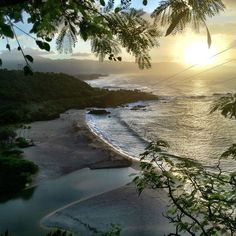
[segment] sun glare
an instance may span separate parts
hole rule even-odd
[[[202,42],[195,42],[186,46],[185,50],[184,51],[184,62],[187,64],[192,64],[207,65],[215,63],[215,58],[211,57],[217,53],[217,52],[216,48],[212,47],[209,50],[207,43]]]

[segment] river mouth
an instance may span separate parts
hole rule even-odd
[[[37,186],[23,191],[21,195],[13,199],[0,203],[0,232],[9,231],[11,235],[20,236],[43,236],[49,229],[42,227],[40,224],[41,219],[52,212],[76,201],[82,200],[118,188],[127,184],[133,180],[129,175],[136,172],[131,167],[126,168],[91,170],[88,168],[82,169],[56,179],[48,180]]]

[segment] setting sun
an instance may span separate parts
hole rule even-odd
[[[209,49],[207,43],[199,42],[195,42],[186,46],[185,50],[184,51],[184,62],[187,64],[194,64],[205,65],[212,64],[216,61],[215,60],[212,56],[216,54],[217,52],[216,48],[213,47]]]

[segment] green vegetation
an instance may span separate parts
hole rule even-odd
[[[25,77],[21,71],[14,71],[0,70],[0,194],[13,194],[25,188],[26,184],[31,183],[31,176],[36,173],[38,167],[31,162],[23,159],[22,152],[16,148],[25,148],[34,144],[22,137],[17,137],[13,128],[8,125],[12,124],[16,124],[39,120],[45,120],[58,117],[60,113],[72,108],[103,107],[117,106],[122,104],[139,100],[143,100],[158,99],[153,95],[136,91],[128,91],[124,90],[116,91],[110,91],[102,89],[97,89],[93,88],[84,82],[76,78],[64,74],[44,73],[36,73],[31,77]],[[21,126],[25,129],[29,129],[29,126]]]
[[[110,91],[103,89],[94,89],[84,82],[71,76],[63,74],[47,73],[36,73],[31,77],[25,77],[23,73],[19,71],[14,71],[0,70],[0,125],[15,123],[27,122],[39,120],[44,120],[56,118],[61,113],[69,109],[76,108],[83,109],[89,107],[112,107],[121,105],[125,103],[134,102],[140,100],[146,100],[157,99],[157,97],[153,95],[136,91],[118,90],[120,91]]]
[[[11,127],[0,127],[0,147],[6,147],[10,145],[11,145],[14,140],[16,136],[16,134],[13,128]]]
[[[125,48],[128,53],[132,55],[140,68],[151,68],[151,63],[150,50],[155,47],[159,47],[159,38],[163,35],[167,36],[183,30],[190,24],[193,28],[198,29],[202,25],[206,26],[206,19],[217,15],[226,8],[222,0],[209,0],[205,1],[193,0],[189,1],[171,0],[156,1],[157,3],[153,7],[153,11],[151,15],[151,19],[147,19],[144,11],[132,8],[132,0],[122,0],[118,1],[110,0],[107,1],[103,0],[98,1],[92,0],[81,1],[41,0],[30,1],[24,0],[12,0],[10,1],[1,1],[0,4],[1,9],[0,14],[0,36],[5,44],[5,38],[14,38],[17,42],[17,46],[25,61],[24,71],[25,75],[32,75],[31,63],[35,62],[32,56],[25,54],[17,34],[19,30],[27,36],[31,38],[40,49],[50,51],[50,43],[52,39],[56,38],[57,48],[59,52],[71,53],[79,38],[85,41],[91,41],[91,51],[102,61],[106,58],[113,61],[121,61],[121,47]],[[17,25],[18,22],[24,22],[24,20],[32,25],[30,32],[26,32]],[[211,44],[210,31],[206,28],[209,48]],[[6,48],[11,51],[11,46],[6,39]],[[149,0],[142,0],[144,6],[148,4]],[[163,26],[167,28],[166,32],[162,33]],[[2,63],[2,59],[0,59],[0,66]]]
[[[188,235],[215,236],[228,235],[232,236],[236,234],[236,170],[231,171],[223,169],[222,165],[223,159],[230,159],[233,167],[236,163],[236,143],[229,147],[223,154],[218,157],[214,157],[216,160],[216,165],[211,168],[207,168],[197,162],[187,158],[177,158],[168,156],[162,151],[168,149],[168,145],[164,140],[150,143],[141,157],[141,162],[140,166],[142,171],[142,175],[137,176],[133,179],[140,195],[146,187],[154,189],[166,189],[170,202],[169,209],[165,216],[169,219],[170,223],[174,224],[176,228],[175,232],[168,234],[178,236],[184,233]],[[235,94],[229,94],[221,98],[213,104],[211,112],[220,111],[223,116],[232,118],[236,118],[236,105]]]
[[[195,0],[188,1],[170,0],[160,1],[152,14],[153,22],[145,19],[145,15],[143,11],[130,8],[132,0],[121,0],[119,5],[115,6],[113,0],[106,1],[102,0],[98,1],[91,0],[85,1],[36,0],[31,2],[24,0],[11,0],[0,3],[1,10],[0,15],[0,36],[7,41],[6,48],[11,49],[7,38],[15,38],[26,64],[24,68],[25,75],[32,75],[31,66],[33,59],[30,55],[25,55],[14,29],[17,28],[33,39],[40,49],[50,51],[49,42],[57,35],[57,47],[59,51],[70,52],[77,42],[77,35],[85,41],[90,40],[92,44],[91,51],[103,61],[105,57],[116,62],[122,60],[120,46],[124,47],[128,52],[133,55],[140,68],[151,68],[149,49],[158,46],[158,40],[161,35],[160,26],[168,26],[165,36],[183,30],[190,23],[197,29],[208,17],[212,17],[224,10],[225,6],[221,0],[209,0],[205,1]],[[221,159],[226,157],[235,159],[235,145],[227,150],[218,160],[217,173],[209,171],[187,159],[180,159],[176,162],[164,155],[160,155],[160,147],[167,148],[166,142],[151,143],[143,155],[141,166],[144,175],[135,179],[140,193],[146,185],[155,188],[166,188],[172,201],[172,206],[167,217],[176,225],[176,232],[169,235],[178,235],[182,232],[186,232],[192,235],[222,235],[228,232],[233,236],[235,232],[235,173],[224,173],[221,168]],[[126,102],[149,99],[152,97],[143,93],[122,91],[114,92],[93,89],[71,77],[60,74],[55,80],[55,74],[44,74],[36,73],[35,77],[30,79],[20,79],[19,72],[3,72],[0,81],[0,124],[23,122],[57,117],[59,113],[71,108],[82,108],[92,106],[106,107],[119,105]],[[27,16],[27,21],[33,25],[30,32],[35,34],[37,38],[25,32],[15,24],[23,20],[23,16]],[[160,167],[161,173],[154,171],[153,163]],[[210,33],[207,27],[208,44],[210,48],[211,42]],[[229,115],[220,105],[216,108],[221,110],[223,115]],[[4,145],[13,142],[11,135],[8,140],[4,141]],[[151,163],[145,163],[145,157],[151,157]],[[163,162],[168,163],[169,167],[165,169]],[[143,0],[144,5],[148,4],[149,0]],[[187,191],[185,188],[186,184],[190,185]],[[3,62],[0,58],[0,67]],[[230,115],[235,118],[235,113]]]
[[[30,161],[23,159],[23,155],[17,151],[16,152],[12,151],[12,152],[7,154],[7,156],[5,152],[0,153],[0,193],[1,197],[4,195],[11,195],[18,192],[26,187],[26,184],[29,184],[31,181],[31,176],[37,172],[38,168],[35,164]]]
[[[35,164],[30,161],[23,159],[23,152],[17,148],[24,147],[31,145],[28,141],[23,138],[19,138],[15,139],[16,135],[13,128],[7,127],[1,127],[0,132],[0,196],[1,196],[0,200],[3,200],[9,196],[11,196],[24,189],[31,181],[31,176],[37,172],[38,168]]]

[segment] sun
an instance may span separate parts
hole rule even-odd
[[[185,47],[184,54],[184,62],[187,64],[192,64],[205,65],[214,64],[216,59],[213,56],[217,53],[217,49],[214,47],[208,48],[208,47],[207,43],[201,42],[194,42],[189,44]]]

